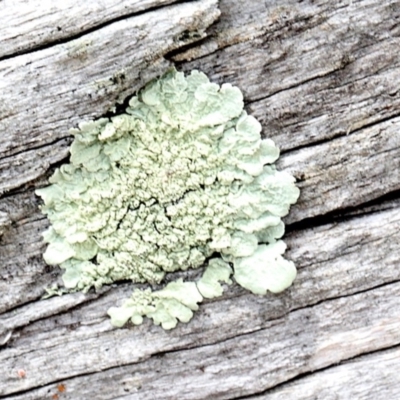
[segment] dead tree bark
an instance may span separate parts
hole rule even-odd
[[[74,0],[44,3],[39,0],[3,0],[0,4],[0,222],[3,233],[0,239],[0,399],[214,399],[398,399],[400,384],[398,377],[400,330],[400,0],[354,0],[333,1],[318,0],[186,0],[111,0],[81,2]],[[219,300],[206,302],[191,322],[168,333],[148,322],[138,327],[112,328],[104,311],[129,294],[129,284],[120,284],[87,294],[78,293],[41,300],[45,288],[60,279],[61,271],[45,265],[41,257],[45,247],[40,234],[50,224],[39,211],[34,189],[45,185],[54,168],[67,160],[71,138],[67,130],[82,120],[100,117],[172,64],[182,71],[201,69],[216,83],[231,82],[245,93],[246,109],[262,122],[264,135],[273,139],[283,151],[278,167],[296,175],[302,196],[287,218],[288,257],[296,263],[299,273],[294,285],[283,294],[258,297],[232,285]]]

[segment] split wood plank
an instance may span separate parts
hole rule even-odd
[[[43,0],[1,0],[0,5],[0,59],[12,57],[19,53],[34,51],[41,47],[50,45],[87,32],[112,21],[126,17],[130,17],[137,13],[171,4],[178,0],[124,0],[120,1],[114,0],[90,1],[68,0],[61,1]]]
[[[285,386],[258,396],[250,397],[249,400],[317,400],[355,399],[359,400],[380,399],[396,399],[400,392],[400,381],[398,378],[398,370],[400,363],[400,349],[397,347],[388,351],[382,351],[357,358],[338,366],[330,368],[324,371],[314,373],[295,382],[287,384]]]
[[[282,340],[282,346],[289,344],[295,348],[299,356],[304,353],[294,346],[302,329],[306,338],[309,330],[295,317],[304,313],[321,322],[321,332],[309,334],[310,349],[306,353],[308,362],[294,375],[291,369],[284,373],[284,368],[270,360],[268,368],[276,369],[277,379],[283,382],[298,374],[321,368],[355,356],[351,343],[356,340],[361,331],[350,334],[340,323],[345,317],[366,324],[376,318],[383,324],[382,330],[365,328],[363,335],[373,334],[373,339],[365,341],[370,346],[375,345],[376,349],[396,345],[398,337],[392,334],[392,323],[398,330],[400,306],[394,304],[400,285],[395,282],[400,280],[400,214],[395,210],[354,218],[339,224],[332,224],[291,233],[287,240],[290,247],[287,256],[295,260],[299,269],[298,277],[290,290],[279,295],[254,296],[235,285],[228,287],[223,298],[204,304],[189,324],[183,324],[169,333],[147,321],[142,326],[113,330],[105,311],[130,292],[130,285],[121,285],[98,296],[91,295],[86,301],[82,294],[68,295],[65,299],[55,298],[32,303],[16,314],[12,311],[2,315],[0,322],[3,329],[2,335],[13,332],[6,347],[0,353],[0,364],[5,371],[13,371],[21,363],[30,374],[23,380],[15,379],[15,374],[0,374],[0,388],[6,388],[2,395],[30,389],[78,376],[82,373],[92,374],[130,364],[142,372],[142,363],[159,353],[185,351],[192,348],[201,353],[193,359],[193,363],[202,364],[202,348],[225,343],[230,340],[241,340],[247,336],[250,341],[261,331],[268,335],[277,336],[276,343]],[[330,330],[336,331],[334,338],[343,338],[343,349],[331,338],[319,349],[316,343]],[[282,349],[278,351],[287,362],[293,356]],[[232,361],[232,369],[240,370],[237,358]],[[269,338],[258,343],[266,343],[266,348],[273,348]],[[215,398],[221,398],[217,386],[214,381]],[[47,302],[55,306],[47,305],[40,311],[40,302]],[[344,316],[340,310],[347,305],[348,316]],[[277,334],[279,329],[288,337],[284,340]],[[198,398],[206,398],[207,392],[201,392]],[[368,351],[362,343],[360,354]],[[279,383],[273,380],[269,388]],[[336,300],[340,306],[331,306]],[[366,319],[368,310],[373,314]],[[387,327],[382,321],[388,318]],[[379,305],[375,316],[373,309]],[[382,224],[386,227],[383,237]],[[390,320],[389,313],[396,313]]]
[[[150,12],[119,11],[111,17],[93,16],[91,28],[86,15],[69,34],[57,38],[45,29],[43,38],[18,52],[36,51],[0,61],[0,98],[0,117],[4,134],[0,140],[0,190],[13,190],[0,200],[0,211],[6,211],[12,222],[0,240],[0,291],[2,295],[0,323],[0,398],[26,400],[50,398],[57,393],[57,383],[64,383],[67,389],[62,398],[134,399],[173,398],[229,399],[251,396],[294,396],[299,386],[309,398],[322,392],[310,389],[330,378],[333,391],[347,371],[355,377],[359,368],[365,372],[374,359],[380,372],[394,364],[378,355],[398,357],[396,347],[385,353],[367,354],[399,345],[400,213],[398,199],[400,176],[399,60],[400,1],[353,0],[267,1],[249,0],[244,8],[238,0],[201,1],[172,5],[159,1]],[[205,71],[215,82],[233,82],[244,91],[248,110],[262,122],[264,134],[274,139],[284,152],[278,166],[296,175],[303,194],[287,220],[290,225],[287,257],[295,261],[299,271],[294,286],[281,295],[255,296],[232,284],[221,299],[204,304],[191,322],[167,333],[147,322],[142,326],[114,330],[104,312],[131,292],[130,284],[111,285],[98,293],[74,294],[40,301],[43,289],[60,279],[61,270],[43,265],[41,233],[49,224],[39,212],[34,188],[46,185],[50,166],[66,159],[71,139],[66,130],[82,119],[101,116],[118,100],[123,100],[148,80],[164,71],[174,60],[185,71],[195,68]],[[355,384],[350,380],[343,381],[340,394],[353,393],[371,399],[366,378]],[[371,377],[379,388],[387,384],[387,398],[398,389],[390,374]],[[334,214],[333,223],[321,223],[321,216]],[[18,369],[26,370],[26,378],[18,378]],[[341,366],[335,364],[366,354]],[[355,369],[339,369],[359,362]]]
[[[150,331],[140,338],[125,340],[120,336],[112,338],[104,330],[104,325],[97,325],[103,331],[101,338],[93,336],[90,340],[82,340],[80,348],[71,348],[72,342],[63,339],[64,352],[54,339],[38,345],[43,349],[28,351],[29,341],[19,346],[20,351],[25,347],[26,378],[22,379],[15,378],[18,362],[13,361],[9,386],[5,393],[11,394],[17,386],[21,390],[33,389],[27,394],[6,397],[15,400],[19,399],[39,400],[56,391],[57,383],[63,383],[68,390],[66,398],[95,398],[100,400],[127,398],[134,400],[151,400],[155,398],[195,400],[214,399],[233,399],[264,391],[302,374],[309,373],[360,355],[400,344],[400,283],[394,283],[374,290],[325,302],[312,307],[303,308],[265,323],[263,328],[205,345],[201,345],[195,341],[189,344],[193,334],[181,337],[181,348],[166,346],[165,334],[156,341]],[[151,346],[162,347],[162,341],[165,347],[161,354],[151,357],[145,354]],[[79,369],[69,370],[69,375],[62,377],[61,369],[66,374],[62,364],[80,365]],[[119,359],[119,364],[106,368],[102,360],[106,358]],[[62,354],[64,358],[56,363],[51,360]],[[42,363],[50,361],[54,371]],[[49,384],[41,388],[45,375]],[[223,331],[227,328],[223,323],[219,329]],[[6,360],[5,369],[11,365]]]

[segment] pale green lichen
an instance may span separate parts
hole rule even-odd
[[[159,324],[165,329],[170,329],[175,327],[178,319],[182,322],[187,322],[192,318],[193,314],[192,310],[194,311],[198,309],[197,303],[201,302],[203,299],[194,282],[183,282],[181,278],[179,281],[169,283],[164,289],[158,291],[144,290],[135,290],[131,298],[126,300],[121,307],[113,307],[109,309],[108,313],[114,326],[121,327],[130,319],[132,323],[136,325],[142,323],[144,315],[153,319],[154,323]]]
[[[138,290],[120,307],[110,308],[109,313],[115,326],[123,326],[129,319],[135,324],[141,323],[143,316],[149,317],[166,329],[174,328],[178,320],[188,322],[204,297],[212,298],[222,294],[221,282],[229,283],[232,272],[229,263],[233,264],[235,281],[254,293],[279,292],[290,286],[297,273],[293,263],[281,258],[286,246],[279,240],[285,231],[281,219],[300,195],[291,175],[278,171],[272,164],[280,154],[272,140],[260,138],[261,127],[257,120],[243,111],[243,98],[239,89],[228,84],[220,86],[210,82],[203,73],[193,71],[188,75],[171,70],[161,78],[150,83],[130,100],[126,113],[114,117],[80,124],[78,129],[71,130],[75,138],[71,148],[71,162],[59,168],[50,179],[52,185],[36,191],[45,200],[42,209],[53,225],[43,235],[49,245],[44,255],[45,262],[66,269],[63,277],[66,288],[84,291],[117,281],[128,279],[135,283],[160,284],[165,273],[199,267],[212,257],[202,277],[197,283],[177,281],[158,291]]]

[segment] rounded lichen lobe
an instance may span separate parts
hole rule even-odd
[[[67,287],[84,291],[127,278],[136,283],[160,283],[167,272],[200,267],[210,256],[221,256],[212,262],[197,285],[191,282],[176,282],[157,292],[136,290],[122,307],[110,309],[113,324],[121,327],[129,318],[135,324],[142,322],[142,316],[146,315],[166,329],[174,327],[178,321],[187,322],[203,297],[214,297],[223,293],[219,281],[229,282],[232,262],[238,283],[255,293],[276,292],[288,287],[296,276],[293,263],[282,258],[282,252],[264,249],[281,247],[278,240],[284,233],[281,217],[288,213],[290,205],[296,202],[299,193],[290,174],[277,171],[273,164],[280,152],[270,139],[260,139],[261,125],[243,110],[243,98],[239,89],[228,84],[219,87],[200,72],[194,70],[188,75],[171,70],[161,78],[150,83],[130,100],[126,113],[81,124],[70,132],[76,137],[71,147],[71,162],[56,170],[50,181],[53,185],[36,191],[45,200],[42,209],[52,224],[43,236],[49,245],[43,257],[49,265],[59,265],[65,269],[64,282]],[[192,304],[185,304],[185,298],[193,298]],[[262,259],[270,254],[274,256],[270,259]]]

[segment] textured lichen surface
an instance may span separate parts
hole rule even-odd
[[[163,289],[156,291],[136,289],[121,307],[113,307],[108,312],[114,325],[122,326],[129,320],[138,325],[146,315],[166,329],[174,328],[178,320],[188,323],[203,298],[212,298],[222,294],[221,282],[230,283],[232,273],[237,283],[254,293],[279,292],[290,286],[297,273],[293,263],[284,259],[285,244],[280,239],[285,231],[281,219],[300,196],[293,177],[277,170],[273,164],[280,152],[270,139],[260,139],[261,125],[243,110],[243,98],[239,89],[228,84],[219,87],[197,70],[188,75],[171,70],[161,78],[150,83],[130,100],[126,113],[111,118],[82,123],[71,132],[76,137],[71,147],[70,163],[58,168],[50,180],[51,185],[36,192],[45,201],[42,210],[49,218],[52,226],[43,234],[48,246],[43,258],[50,265],[60,265],[65,271],[63,278],[65,286],[72,290],[86,290],[126,279],[136,283],[161,284],[165,273],[208,265],[198,282],[171,282]]]

